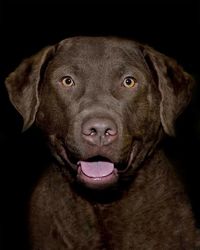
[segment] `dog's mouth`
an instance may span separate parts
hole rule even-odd
[[[112,162],[108,159],[100,156],[96,156],[86,160],[87,161],[79,161],[77,164],[78,169],[77,173],[77,177],[78,181],[85,185],[86,187],[96,189],[103,189],[113,185],[118,181],[118,171],[113,162]]]
[[[130,167],[135,160],[139,149],[139,143],[135,142],[131,148],[133,149],[127,155],[127,159],[122,160],[124,161],[115,162],[111,159],[107,158],[103,155],[99,155],[93,156],[89,158],[85,158],[81,159],[69,152],[68,153],[67,147],[61,147],[60,154],[61,158],[60,158],[63,163],[69,165],[73,171],[72,173],[76,175],[76,180],[87,188],[96,189],[102,190],[110,187],[114,187],[121,179],[126,180],[128,175],[130,175],[129,171]]]

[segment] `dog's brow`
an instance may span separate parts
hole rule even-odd
[[[82,67],[80,67],[76,64],[73,65],[69,65],[71,66],[69,68],[75,73],[73,74],[78,74],[84,70],[80,68]]]

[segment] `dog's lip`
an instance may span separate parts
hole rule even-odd
[[[73,153],[68,152],[67,146],[63,143],[61,152],[61,156],[65,163],[67,163],[76,173],[78,170],[78,162],[83,161],[101,161],[105,161],[113,163],[119,175],[125,173],[129,169],[135,158],[137,154],[138,148],[138,144],[136,139],[134,144],[133,142],[132,148],[135,150],[131,150],[128,155],[127,159],[124,161],[114,161],[116,160],[107,158],[110,156],[100,154],[98,155],[91,156],[89,157],[90,158],[73,156]]]
[[[80,162],[90,162],[88,163],[97,162],[103,162],[111,164],[115,165],[114,166],[114,167],[118,173],[122,173],[126,171],[129,168],[130,164],[129,162],[125,163],[126,162],[121,163],[113,161],[113,160],[106,157],[99,155],[97,155],[89,158],[78,160],[75,162],[77,163],[73,165],[76,166],[76,169],[79,169],[77,168],[80,164]]]
[[[115,164],[114,165],[114,167],[118,173],[118,174],[126,172],[127,170],[130,166],[131,162],[130,158],[132,158],[131,156],[126,164],[125,162],[123,163],[114,162],[113,160],[100,155],[98,155],[88,158],[72,159],[74,160],[70,159],[69,158],[67,153],[64,149],[65,155],[64,153],[64,158],[66,161],[71,167],[74,171],[78,171],[78,166],[81,161],[91,162],[98,161],[103,161],[111,163]]]

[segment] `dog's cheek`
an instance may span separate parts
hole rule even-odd
[[[43,109],[46,111],[40,110],[39,110],[36,116],[36,126],[41,130],[47,135],[58,134],[56,133],[60,132],[60,126],[58,121],[60,121],[60,123],[62,123],[60,119],[50,112],[49,113],[47,109]]]
[[[144,99],[143,97],[143,99],[133,103],[129,107],[126,111],[124,115],[126,116],[126,120],[128,120],[127,127],[127,133],[125,133],[129,135],[134,139],[143,139],[147,137],[152,137],[155,133],[156,130],[160,123],[159,112],[159,105],[156,105],[154,102],[152,103],[149,102],[148,98]]]
[[[44,122],[45,116],[44,112],[42,111],[38,111],[37,115],[36,116],[36,124],[38,125],[43,122]]]
[[[35,123],[37,127],[43,130],[43,129],[45,126],[45,113],[43,111],[39,110],[36,115],[36,118]]]

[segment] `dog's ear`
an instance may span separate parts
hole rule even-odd
[[[191,98],[194,84],[194,81],[192,77],[182,69],[182,67],[177,64],[176,61],[162,54],[147,46],[141,46],[143,55],[146,62],[154,80],[158,86],[159,91],[161,95],[160,112],[160,116],[162,125],[166,133],[171,136],[175,136],[175,131],[174,127],[175,121],[177,118],[188,104]]]
[[[9,96],[11,102],[19,113],[22,115],[24,122],[23,127],[23,131],[29,128],[33,123],[39,106],[38,87],[47,64],[54,54],[55,50],[54,46],[50,46],[45,48],[39,52],[35,55],[25,60],[17,67],[15,71],[10,74],[7,78],[5,83]]]

